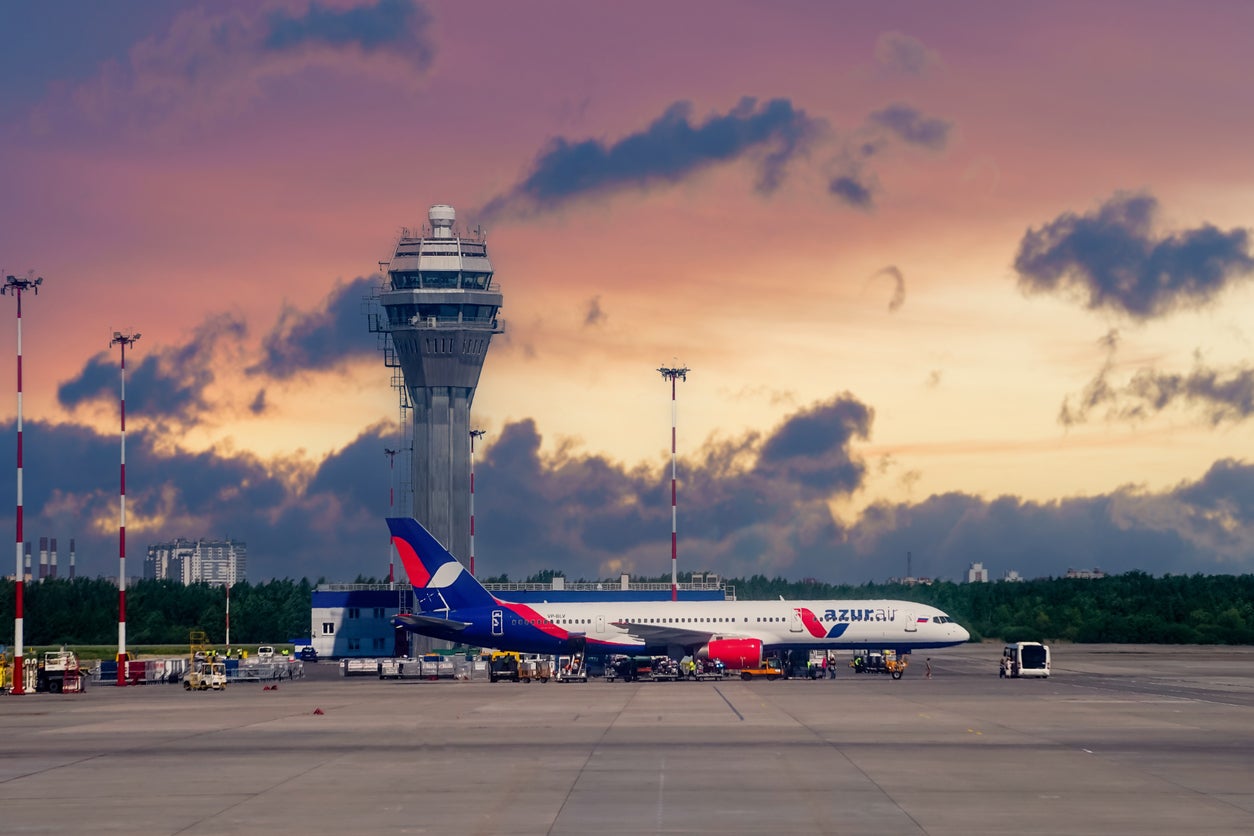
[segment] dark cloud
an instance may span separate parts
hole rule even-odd
[[[870,210],[873,206],[874,199],[871,187],[863,183],[856,175],[842,175],[834,178],[829,182],[828,191],[851,207],[863,210]]]
[[[888,311],[894,312],[900,309],[905,302],[906,291],[904,277],[900,269],[893,265],[889,265],[873,274],[871,280],[883,275],[892,279],[894,283],[893,293],[888,305]]]
[[[850,493],[861,484],[865,471],[865,464],[852,456],[849,445],[855,438],[865,440],[869,434],[873,411],[847,394],[798,413],[787,420],[783,426],[762,445],[756,469],[775,480],[792,483],[802,488],[802,494],[814,498]]]
[[[195,329],[190,340],[182,346],[149,348],[142,340],[129,349],[127,369],[127,412],[156,421],[190,422],[208,409],[204,392],[215,380],[214,368],[216,355],[224,345],[237,342],[246,335],[246,325],[234,315],[222,314],[209,317]],[[78,376],[60,385],[57,391],[58,402],[69,410],[87,402],[116,400],[120,394],[120,355],[103,352],[92,357]]]
[[[919,77],[924,77],[942,66],[937,52],[928,49],[920,40],[893,30],[880,35],[875,44],[874,56],[877,66],[887,72]]]
[[[691,102],[676,102],[645,129],[611,143],[593,139],[573,141],[557,137],[537,156],[530,173],[507,193],[491,200],[479,214],[487,217],[511,211],[550,211],[581,197],[664,183],[676,183],[707,167],[751,155],[760,165],[758,189],[765,192],[775,189],[782,180],[785,165],[804,148],[822,125],[786,99],[773,99],[761,104],[748,96],[726,114],[713,114],[700,124],[693,121]]]
[[[1027,577],[1062,575],[1068,568],[1162,572],[1250,572],[1254,568],[1254,466],[1234,460],[1218,461],[1204,477],[1156,494],[1130,485],[1100,496],[1037,503],[1008,496],[991,500],[952,492],[913,503],[875,503],[848,524],[833,518],[828,502],[862,488],[865,469],[851,446],[868,435],[872,411],[846,395],[798,411],[772,432],[707,443],[680,459],[678,504],[679,568],[860,583],[904,574],[906,552],[912,552],[916,574],[959,580],[972,562],[983,562],[997,576],[1012,568]],[[143,429],[127,434],[128,536],[132,571],[138,575],[147,544],[179,537],[231,537],[245,541],[249,552],[249,579],[320,577],[341,581],[386,574],[390,472],[385,449],[395,447],[395,425],[373,426],[319,463],[297,458],[264,460],[226,450],[172,452],[156,433]],[[533,421],[506,424],[476,459],[476,559],[483,572],[520,578],[544,568],[560,569],[572,577],[603,578],[621,571],[658,576],[670,574],[670,460],[628,468],[598,455],[580,455],[569,443],[546,455]],[[80,426],[25,422],[24,508],[27,536],[76,537],[80,574],[113,574],[117,566],[118,451],[116,434],[101,435]],[[14,508],[14,484],[0,481],[0,508]],[[0,529],[14,523],[0,510]],[[0,433],[13,435],[12,421]]]
[[[310,312],[301,312],[289,307],[282,312],[277,323],[263,341],[263,358],[247,370],[249,374],[260,374],[279,379],[289,378],[302,372],[331,369],[357,357],[376,353],[376,346],[367,329],[363,312],[366,301],[379,283],[379,277],[360,277],[349,283],[337,283],[320,308]]]
[[[1168,373],[1149,368],[1138,369],[1124,384],[1113,383],[1120,333],[1112,328],[1099,342],[1106,354],[1103,366],[1078,396],[1065,398],[1059,413],[1059,422],[1068,427],[1088,420],[1092,412],[1104,408],[1106,420],[1134,421],[1147,418],[1173,407],[1180,406],[1200,412],[1212,425],[1242,421],[1254,414],[1254,369],[1244,365],[1226,369],[1210,368],[1203,363],[1200,355],[1195,356],[1195,367],[1187,373]]]
[[[1014,264],[1021,288],[1027,292],[1067,292],[1080,297],[1088,309],[1113,311],[1140,320],[1161,316],[1179,309],[1200,307],[1212,301],[1226,287],[1250,276],[1254,269],[1248,233],[1245,229],[1222,231],[1209,224],[1171,234],[1157,235],[1152,228],[1159,202],[1151,195],[1118,193],[1093,213],[1082,216],[1067,212],[1039,229],[1029,229],[1021,242]]]
[[[261,460],[253,455],[217,450],[194,453],[171,451],[159,434],[143,429],[127,432],[128,574],[141,575],[146,545],[178,537],[229,537],[246,542],[249,551],[249,580],[301,576],[349,580],[359,574],[386,575],[388,535],[382,521],[387,511],[388,468],[381,450],[394,438],[395,428],[375,427],[320,463],[294,459]],[[85,575],[117,575],[119,452],[117,433],[102,435],[83,427],[26,421],[25,426],[24,518],[28,537],[56,536],[67,551],[69,538],[76,538],[78,573]],[[0,493],[12,505],[14,485],[7,485]],[[0,432],[12,434],[11,421]],[[377,550],[364,547],[374,541]]]
[[[923,147],[933,150],[943,150],[948,143],[952,124],[944,119],[926,116],[917,109],[905,104],[894,104],[870,114],[869,120],[872,124],[885,129],[905,143]]]
[[[316,2],[311,3],[304,14],[294,15],[283,9],[274,10],[268,17],[264,46],[271,50],[289,50],[308,45],[328,46],[333,48],[356,47],[366,52],[385,51],[401,54],[424,68],[431,64],[435,52],[427,34],[432,20],[424,7],[411,0],[379,0],[373,5],[331,10]]]

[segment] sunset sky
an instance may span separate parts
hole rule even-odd
[[[362,311],[402,228],[422,226],[431,203],[453,204],[461,231],[483,228],[504,300],[505,333],[494,340],[475,399],[477,568],[518,578],[547,567],[578,577],[670,573],[670,389],[658,366],[690,367],[678,390],[680,568],[861,583],[906,573],[960,580],[971,562],[1036,578],[1075,568],[1178,573],[1254,571],[1254,306],[1253,7],[1246,3],[667,3],[169,2],[78,2],[0,6],[0,260],[5,275],[44,277],[39,296],[22,296],[26,539],[76,537],[80,574],[117,573],[119,352],[108,344],[115,329],[143,332],[127,359],[127,544],[129,574],[139,575],[146,544],[176,537],[230,537],[247,541],[250,579],[386,576],[389,467],[384,448],[397,446],[397,395]],[[14,361],[0,364],[0,437],[15,445],[16,383]],[[15,478],[0,481],[0,531],[14,531]],[[0,339],[16,350],[16,303],[1,298]]]

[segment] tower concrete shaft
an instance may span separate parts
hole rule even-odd
[[[413,410],[412,479],[413,515],[460,560],[469,557],[470,409],[492,336],[504,332],[498,313],[504,297],[494,281],[485,240],[480,236],[466,237],[454,232],[454,208],[439,204],[429,210],[430,227],[416,235],[404,230],[391,260],[385,263],[388,281],[377,297],[384,316],[371,322],[371,329],[386,332],[390,339],[389,365],[393,361],[401,368]]]

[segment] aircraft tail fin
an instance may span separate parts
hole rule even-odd
[[[424,612],[462,609],[492,605],[495,599],[430,532],[413,518],[387,518],[394,545],[413,586],[417,607]]]

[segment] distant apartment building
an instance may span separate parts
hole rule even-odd
[[[144,578],[174,580],[185,585],[202,582],[218,586],[232,585],[246,579],[246,545],[240,541],[203,539],[193,540],[179,538],[173,541],[148,546],[144,567]]]
[[[985,583],[989,582],[989,572],[982,562],[971,563],[967,573],[967,583]]]
[[[1087,570],[1068,568],[1065,575],[1066,579],[1100,579],[1106,577],[1106,573],[1098,568]]]

